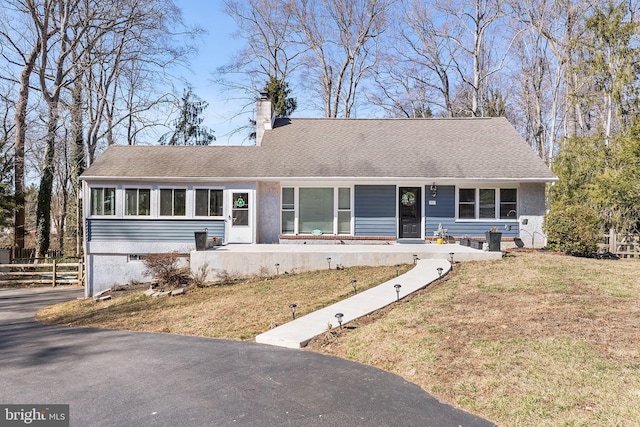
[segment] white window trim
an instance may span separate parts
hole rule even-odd
[[[116,185],[97,185],[89,187],[88,204],[89,218],[105,218],[112,219],[118,217],[118,194],[119,190]],[[100,215],[96,214],[94,215],[92,211],[93,205],[92,194],[95,189],[103,189],[103,204],[104,202],[104,189],[114,189],[114,204],[113,215],[108,215],[102,214]]]
[[[498,221],[503,222],[518,222],[517,215],[512,219],[500,218],[500,207],[501,202],[500,197],[500,190],[505,189],[514,189],[517,191],[516,196],[516,207],[519,207],[520,194],[520,190],[518,186],[500,186],[490,185],[482,186],[462,185],[455,187],[455,222],[494,222]],[[460,218],[459,213],[460,200],[459,199],[459,191],[462,189],[475,189],[474,218]],[[495,190],[495,197],[494,218],[479,218],[480,208],[480,189],[485,190]]]
[[[218,186],[213,187],[205,186],[197,186],[187,190],[187,200],[189,200],[189,193],[192,193],[191,198],[191,203],[192,213],[191,217],[195,219],[213,219],[211,220],[220,219],[224,219],[225,205],[224,201],[225,199],[224,191],[224,187]],[[222,211],[221,215],[211,216],[210,215],[204,216],[196,215],[196,190],[214,190],[222,192]],[[188,213],[190,209],[186,208],[186,213]],[[162,217],[167,217],[166,215]]]
[[[154,217],[154,191],[153,187],[149,185],[139,186],[132,185],[128,185],[116,190],[116,193],[121,191],[121,216],[117,215],[118,217],[125,218],[149,218]],[[149,215],[128,215],[126,212],[126,190],[149,190],[150,193],[149,198],[150,198]],[[116,195],[116,202],[118,199]],[[117,206],[116,211],[117,213]]]
[[[330,186],[321,184],[315,185],[298,185],[292,184],[290,185],[282,185],[280,190],[279,199],[279,211],[280,215],[279,222],[279,234],[287,236],[297,235],[308,236],[313,236],[309,233],[301,234],[299,228],[299,190],[302,188],[332,188],[334,200],[333,215],[333,229],[331,234],[327,233],[322,235],[329,236],[353,236],[354,224],[354,185],[346,185]],[[294,188],[294,233],[283,234],[282,229],[282,188]],[[346,233],[338,234],[338,211],[348,211],[345,209],[339,209],[339,188],[349,188],[350,192],[350,221],[350,233]]]
[[[281,186],[279,197],[279,213],[279,234],[284,235],[299,235],[299,229],[298,222],[299,216],[298,212],[299,200],[298,187],[293,185],[289,186]],[[294,211],[294,228],[293,233],[284,234],[282,228],[283,230],[282,212],[289,212]],[[284,188],[293,188],[294,192],[293,210],[289,209],[285,210],[282,209],[283,203],[282,192]]]
[[[348,186],[339,186],[334,188],[334,235],[339,236],[349,236],[353,235],[353,195],[354,191],[352,187]],[[339,233],[339,213],[342,212],[350,212],[349,231],[348,233]],[[339,197],[340,189],[349,188],[349,209],[339,209]]]
[[[180,218],[184,219],[189,217],[190,193],[192,193],[191,198],[195,200],[195,192],[190,191],[189,187],[183,186],[158,186],[156,190],[157,196],[156,200],[157,210],[157,218]],[[172,190],[172,213],[174,210],[173,202],[174,198],[174,194],[173,191],[178,190],[185,190],[185,215],[174,215],[173,213],[170,215],[161,215],[161,190]]]

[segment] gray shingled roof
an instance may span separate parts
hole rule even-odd
[[[273,130],[266,131],[261,146],[110,146],[83,175],[83,179],[98,178],[277,178],[398,178],[511,180],[551,181],[556,179],[549,169],[529,147],[505,118],[476,118],[472,119],[277,119]]]

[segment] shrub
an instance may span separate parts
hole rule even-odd
[[[146,268],[144,274],[153,276],[155,278],[163,285],[176,286],[188,283],[189,278],[185,276],[185,272],[178,265],[179,254],[175,252],[170,253],[166,253],[148,254],[143,258],[143,262]]]
[[[590,255],[597,250],[598,237],[600,230],[599,224],[600,222],[599,217],[593,209],[584,205],[571,205],[563,206],[555,205],[545,217],[545,221],[544,228],[547,235],[549,249],[561,251],[573,255],[582,256],[586,256]]]
[[[197,287],[204,287],[207,282],[207,278],[209,270],[208,263],[203,263],[199,268],[197,272],[191,274],[191,283]]]

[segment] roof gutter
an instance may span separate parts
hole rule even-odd
[[[558,177],[548,178],[533,177],[515,178],[462,177],[418,177],[412,176],[378,177],[340,176],[328,177],[324,176],[298,177],[249,177],[245,176],[241,177],[207,177],[199,176],[195,177],[137,176],[81,176],[79,180],[86,181],[114,181],[118,182],[141,181],[170,182],[231,182],[278,181],[345,181],[349,180],[354,181],[412,181],[419,180],[441,182],[522,182],[540,183],[555,182],[559,181]]]

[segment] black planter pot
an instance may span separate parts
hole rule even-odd
[[[487,231],[485,234],[486,240],[489,246],[489,251],[500,251],[501,249],[501,244],[502,234],[501,232],[497,232]]]
[[[461,238],[459,242],[460,245],[465,246],[470,246],[470,239],[468,238]]]
[[[480,240],[470,240],[470,247],[476,249],[481,250],[484,242]]]

